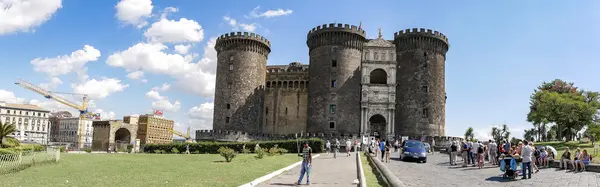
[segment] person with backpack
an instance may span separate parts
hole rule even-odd
[[[462,150],[461,148],[463,163],[462,167],[467,167],[468,161],[469,160],[468,157],[469,151],[470,153],[469,148],[467,142],[462,142]]]
[[[334,158],[337,158],[337,153],[339,152],[340,144],[339,140],[337,139],[336,138],[335,142],[333,154],[334,154]]]
[[[452,142],[450,148],[450,165],[456,165],[456,161],[457,157],[456,159],[458,152],[458,147],[455,142]]]

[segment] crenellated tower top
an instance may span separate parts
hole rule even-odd
[[[335,45],[353,48],[362,49],[362,46],[365,40],[366,34],[362,28],[358,26],[338,23],[339,24],[332,23],[328,24],[324,24],[316,27],[309,31],[307,35],[307,44],[310,50],[314,49],[321,46],[330,45]]]
[[[445,54],[448,50],[449,46],[448,38],[440,32],[429,29],[419,28],[413,28],[411,29],[401,30],[401,31],[394,33],[394,42],[396,45],[397,51],[408,51],[418,49],[426,50],[441,54],[445,56]]]
[[[258,52],[266,56],[270,53],[270,41],[258,34],[246,32],[233,32],[224,34],[217,38],[215,46],[216,51],[219,53],[223,51],[230,50],[247,50],[251,51]]]

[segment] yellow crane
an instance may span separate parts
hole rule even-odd
[[[184,134],[173,129],[169,129],[170,132],[181,137],[185,138],[186,142],[191,143],[192,141],[190,134],[190,127],[187,128],[187,132],[188,133]]]
[[[99,114],[95,114],[88,111],[88,98],[87,94],[66,93],[49,91],[42,88],[19,78],[15,83],[15,84],[44,96],[45,98],[54,100],[62,104],[78,110],[80,113],[80,120],[88,118],[94,118],[98,119],[100,117]],[[64,94],[76,96],[81,96],[82,98],[81,104],[77,104],[76,102],[70,101],[58,95],[59,94]],[[82,132],[84,128],[79,128],[80,132],[79,133],[79,141],[86,132]]]

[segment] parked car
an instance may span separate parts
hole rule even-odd
[[[431,147],[429,143],[424,143],[424,146],[427,153],[431,153]]]
[[[425,148],[425,144],[423,142],[415,140],[406,140],[408,141],[404,141],[401,154],[400,155],[400,159],[404,161],[407,160],[417,160],[415,161],[426,163],[427,161],[427,152]]]

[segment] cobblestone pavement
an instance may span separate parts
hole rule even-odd
[[[325,153],[319,153],[322,155],[312,160],[314,161],[311,169],[311,186],[320,187],[335,187],[342,186],[346,187],[351,186],[356,187],[357,185],[352,183],[357,179],[356,157],[356,153],[352,152],[351,156],[347,156],[343,153],[338,154],[336,159],[333,158],[333,154],[328,155]],[[298,166],[277,176],[270,180],[258,185],[260,187],[285,186],[294,186],[294,182],[298,180],[301,170],[300,166]],[[305,186],[306,180],[306,174],[301,184]]]
[[[472,167],[450,166],[449,163],[449,156],[446,154],[437,153],[433,155],[428,155],[427,163],[421,163],[398,161],[399,153],[392,153],[393,160],[389,163],[385,163],[392,172],[407,186],[413,187],[454,186],[479,187],[481,186],[490,187],[521,187],[525,186],[538,187],[595,187],[600,186],[600,173],[588,172],[579,172],[575,173],[564,170],[558,170],[555,168],[542,168],[538,173],[534,173],[531,179],[522,180],[520,175],[516,180],[502,179],[502,173],[499,168],[488,164],[481,170],[476,167]]]

